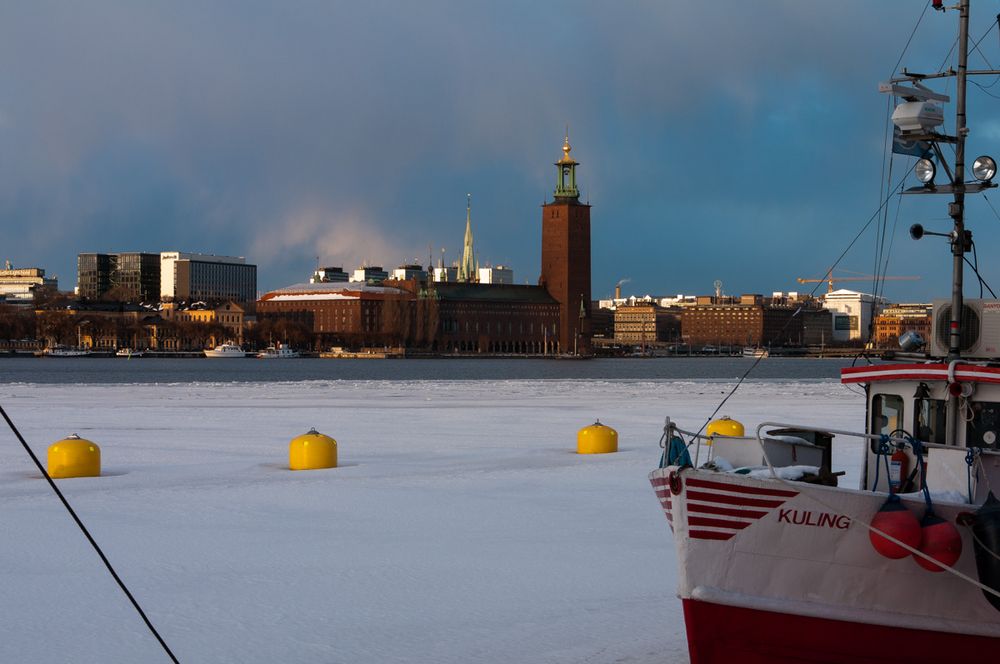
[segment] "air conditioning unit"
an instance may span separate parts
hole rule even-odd
[[[1000,358],[1000,300],[965,299],[961,324],[960,351],[963,357],[983,359],[993,359]],[[947,357],[950,343],[951,300],[942,300],[933,301],[931,352],[932,357]]]

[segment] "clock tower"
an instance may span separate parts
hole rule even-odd
[[[571,148],[567,134],[562,149],[563,157],[555,163],[557,170],[557,182],[553,201],[542,206],[542,262],[539,282],[560,305],[559,329],[549,332],[550,346],[549,351],[567,354],[591,355],[591,294],[590,205],[580,203],[576,177],[576,168],[579,164],[570,155]]]

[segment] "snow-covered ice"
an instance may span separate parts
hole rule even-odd
[[[181,662],[545,662],[687,662],[683,620],[675,589],[675,559],[671,534],[646,477],[657,462],[663,417],[668,414],[684,428],[698,429],[732,384],[726,381],[334,381],[286,383],[131,385],[7,385],[0,388],[0,401],[43,460],[47,445],[74,431],[102,446],[104,476],[58,481]],[[158,662],[167,660],[10,432],[0,433],[0,508],[3,629],[0,662]],[[863,416],[863,401],[835,381],[765,381],[745,384],[720,412],[752,426],[767,419],[859,430]],[[338,439],[341,468],[319,471],[287,471],[287,442],[312,426]],[[619,431],[619,454],[587,456],[574,455],[576,430],[598,419]],[[855,454],[858,445],[837,440],[838,454]],[[857,466],[852,456],[835,457],[835,464]]]

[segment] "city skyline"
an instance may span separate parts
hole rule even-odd
[[[636,294],[710,293],[717,278],[729,293],[813,290],[795,279],[822,276],[879,204],[887,104],[876,85],[890,75],[906,40],[885,35],[908,35],[927,3],[792,4],[777,2],[614,7],[593,3],[512,4],[499,7],[443,3],[286,7],[229,3],[137,6],[107,0],[82,8],[60,3],[11,7],[0,30],[0,54],[20,66],[0,72],[0,231],[5,240],[3,260],[44,269],[71,289],[78,252],[178,250],[246,257],[259,266],[261,292],[306,280],[318,263],[351,268],[367,260],[390,269],[403,262],[460,258],[467,192],[473,194],[473,225],[480,262],[512,266],[517,283],[536,283],[540,272],[538,205],[553,197],[553,172],[567,122],[579,170],[580,198],[593,204],[593,298],[607,298],[622,278]],[[895,301],[925,301],[947,295],[951,256],[943,242],[907,238],[910,223],[947,231],[946,201],[910,199],[888,217],[892,252],[888,274],[922,276],[921,281],[886,283],[885,295]],[[995,100],[972,88],[970,154],[1000,154],[1000,123],[990,116]],[[1000,240],[1000,222],[982,196],[970,199],[970,227],[983,250]],[[839,267],[863,275],[874,272],[874,230],[870,228]],[[931,11],[922,20],[913,43],[948,44],[953,25]],[[921,60],[915,47],[899,66],[937,70],[947,50]],[[976,67],[997,48],[984,42],[972,58]],[[1000,272],[986,264],[982,276],[997,290]],[[965,292],[975,298],[979,289],[970,273]],[[893,180],[908,166],[897,157]]]

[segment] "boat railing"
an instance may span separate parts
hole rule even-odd
[[[788,438],[796,438],[785,434],[775,436],[766,434],[764,430],[780,430],[844,436],[883,443],[893,446],[913,447],[914,438],[910,436],[891,436],[808,425],[786,423],[771,421],[763,422],[758,425],[754,436],[723,436],[719,434],[708,435],[700,431],[694,432],[681,429],[667,417],[664,428],[664,439],[668,445],[672,433],[677,433],[688,439],[687,446],[689,450],[694,444],[693,457],[695,467],[699,467],[702,443],[711,448],[712,440],[756,440],[761,450],[765,464],[774,475],[775,467],[768,455],[768,443],[781,442],[807,448],[819,448],[805,439],[789,442]],[[969,448],[919,441],[924,450],[946,450],[967,452]],[[977,453],[989,458],[994,457],[1000,460],[1000,451],[986,448],[977,448]]]

